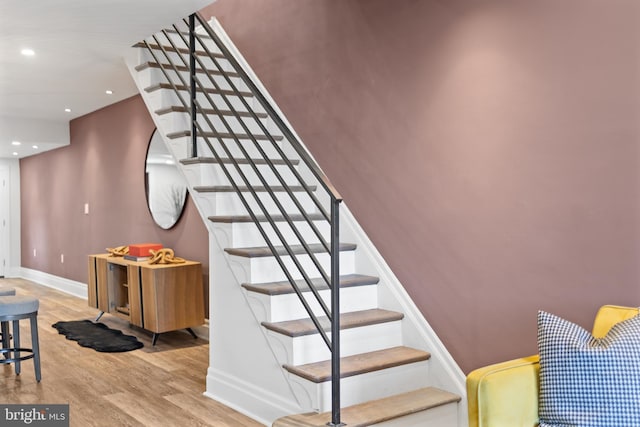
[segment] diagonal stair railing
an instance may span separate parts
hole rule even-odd
[[[331,353],[332,380],[332,413],[330,425],[335,426],[343,425],[340,419],[340,377],[339,208],[342,198],[298,139],[207,22],[198,13],[136,45],[145,48],[153,59],[152,66],[159,69],[164,81],[159,88],[171,89],[180,105],[179,111],[189,112],[189,129],[166,137],[189,136],[191,140],[190,156],[197,159],[202,148],[209,151],[261,235]],[[330,308],[322,298],[320,293],[304,263],[304,259],[309,259],[318,275],[330,290]],[[301,163],[296,165],[278,143],[278,135],[294,150]],[[312,308],[314,303],[319,305],[330,324],[330,337]],[[318,212],[322,221],[328,222],[330,233],[328,241],[315,223]],[[319,186],[309,185],[297,167],[303,166]],[[319,243],[310,243],[297,223],[301,221]],[[321,252],[330,255],[330,265],[327,272],[317,257]],[[296,192],[301,193],[311,201],[315,212],[310,212]],[[278,184],[273,184],[259,166],[266,166]],[[293,232],[295,244],[291,244],[284,235],[285,228]],[[265,114],[275,128],[273,133],[261,119]],[[283,204],[285,200],[294,203],[294,213]],[[266,205],[270,201],[277,209],[275,214]],[[296,281],[296,275],[303,278],[305,288]],[[258,106],[250,104],[248,97],[253,97]],[[250,167],[251,176],[243,169],[242,165]],[[311,293],[311,302],[304,294],[308,289]],[[286,176],[277,166],[286,166]],[[277,192],[285,192],[284,200],[278,196]],[[259,185],[252,182],[251,177],[258,178]],[[266,193],[266,200],[260,197],[260,193]],[[241,142],[249,140],[248,147]]]

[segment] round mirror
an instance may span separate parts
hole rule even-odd
[[[145,184],[147,203],[150,212],[157,225],[164,229],[169,229],[175,225],[180,218],[186,201],[187,189],[185,180],[157,129],[152,134],[147,151],[145,169]]]

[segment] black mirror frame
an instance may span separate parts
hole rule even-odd
[[[156,127],[152,133],[147,146],[145,157],[144,171],[144,175],[145,197],[148,211],[154,222],[157,226],[165,230],[168,230],[176,226],[182,217],[186,206],[188,191],[185,191],[180,210],[174,222],[168,226],[164,226],[159,223],[151,209],[151,204],[149,201],[149,173],[147,172],[147,168],[149,156],[149,152],[154,138],[158,131]],[[186,189],[187,186],[185,181],[185,189]],[[164,141],[161,141],[163,145],[164,147]]]

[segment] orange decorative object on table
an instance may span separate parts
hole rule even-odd
[[[142,257],[151,256],[150,250],[155,250],[155,251],[159,250],[163,248],[162,244],[154,243],[144,243],[140,244],[129,244],[129,255],[138,257]]]

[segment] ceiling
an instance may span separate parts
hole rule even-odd
[[[20,158],[69,144],[69,121],[136,94],[137,90],[123,60],[124,53],[136,42],[213,2],[213,0],[1,0],[0,5],[0,158]],[[35,53],[32,57],[21,54],[21,49],[33,49]],[[107,90],[114,92],[108,96]]]

